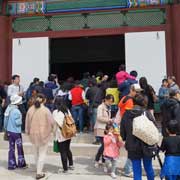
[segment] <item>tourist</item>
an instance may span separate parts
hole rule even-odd
[[[52,90],[53,94],[54,97],[56,93],[60,86],[58,82],[58,78],[57,75],[51,74],[50,74],[48,78],[48,82],[45,83],[45,87],[48,88],[50,88]]]
[[[161,178],[167,177],[166,178],[169,180],[179,180],[180,178],[180,140],[180,136],[177,135],[177,131],[178,123],[176,120],[170,120],[167,125],[167,129],[168,137],[164,137],[161,145],[161,149],[164,153],[165,151],[165,157],[164,164],[161,171]]]
[[[168,79],[168,84],[170,89],[178,91],[176,90],[179,90],[179,86],[176,84],[176,80],[175,76],[169,76]]]
[[[58,96],[55,100],[55,109],[53,113],[53,117],[56,123],[55,122],[54,132],[54,136],[55,136],[54,140],[57,141],[58,141],[59,151],[60,149],[61,160],[63,167],[63,173],[67,173],[69,169],[70,170],[74,170],[73,164],[73,160],[72,153],[70,149],[71,138],[67,138],[63,137],[62,132],[63,125],[65,116],[65,114],[69,114],[67,115],[71,116],[71,114],[63,98]]]
[[[132,76],[125,71],[125,65],[122,64],[119,68],[119,72],[117,73],[116,74],[116,78],[118,86],[118,88],[121,94],[120,93],[121,97],[121,98],[126,95],[127,95],[128,91],[127,93],[126,90],[129,85],[130,84],[126,81],[129,79],[135,80],[136,78],[137,77]]]
[[[168,135],[166,130],[168,122],[173,119],[176,119],[178,122],[178,127],[179,127],[177,131],[178,131],[177,134],[180,135],[180,102],[178,98],[179,92],[180,91],[176,90],[170,89],[169,92],[169,98],[164,102],[163,107],[163,115],[162,128],[162,132],[163,136],[167,136]]]
[[[21,133],[22,133],[21,127],[22,123],[22,115],[19,109],[18,110],[18,105],[22,103],[22,97],[16,94],[17,95],[12,95],[10,98],[11,103],[8,106],[5,112],[4,117],[4,128],[7,132],[9,140],[9,147],[8,164],[8,168],[9,170],[13,170],[17,168],[27,168],[27,167],[24,156],[23,146],[22,137]],[[17,147],[18,159],[18,164],[16,163],[15,148],[15,143]]]
[[[106,89],[106,95],[108,94],[112,94],[114,98],[114,102],[112,106],[111,107],[111,113],[113,119],[115,117],[118,110],[119,96],[119,91],[117,87],[117,84],[116,80],[111,80],[109,88]]]
[[[12,84],[8,86],[8,93],[7,93],[8,95],[7,102],[8,100],[7,104],[9,104],[10,97],[14,95],[18,95],[22,97],[23,98],[21,103],[18,105],[20,112],[21,110],[22,118],[22,131],[26,130],[25,129],[25,124],[26,108],[24,102],[24,89],[22,85],[20,83],[20,76],[18,75],[13,75],[12,78]]]
[[[40,82],[39,78],[35,78],[34,77],[33,82],[31,82],[29,87],[26,92],[26,99],[28,102],[31,97],[34,89],[35,91],[37,85],[38,86],[39,86],[39,82]]]
[[[111,116],[111,105],[113,104],[114,100],[114,99],[113,95],[108,94],[105,98],[104,102],[100,105],[98,106],[97,113],[97,118],[94,129],[95,133],[95,137],[96,136],[99,138],[101,145],[96,155],[95,162],[95,167],[98,168],[99,166],[101,155],[102,157],[102,163],[105,163],[105,161],[103,157],[104,145],[103,139],[104,135],[105,128],[107,123],[112,121]]]
[[[127,151],[128,151],[128,157],[132,162],[134,179],[137,180],[143,179],[142,178],[142,173],[141,160],[143,160],[143,162],[147,177],[148,180],[154,180],[154,173],[152,165],[152,159],[151,157],[147,157],[143,151],[143,142],[139,139],[133,135],[132,129],[133,125],[133,120],[134,118],[139,116],[142,115],[146,108],[147,102],[145,98],[142,95],[138,94],[134,99],[134,105],[133,109],[129,110],[127,110],[122,118],[120,129],[120,131],[122,138],[125,142],[125,146]],[[152,117],[151,113],[147,111],[146,110],[146,114],[148,114],[148,116]]]
[[[69,100],[71,101],[72,107],[71,109],[72,115],[75,121],[77,128],[79,124],[79,130],[81,135],[83,133],[84,123],[84,107],[83,107],[85,100],[85,93],[79,81],[76,81],[75,83],[75,87],[70,90],[69,95]]]
[[[68,90],[66,89],[65,88],[64,82],[63,84],[61,84],[60,88],[57,94],[57,97],[62,97],[63,98],[66,105],[70,110],[71,107],[71,103],[69,99],[68,100],[69,93],[68,95]]]
[[[89,72],[85,72],[83,75],[83,80],[82,78],[81,83],[84,89],[85,89],[89,86],[88,85],[90,78],[90,73]]]
[[[154,117],[154,103],[157,102],[157,97],[154,90],[152,86],[148,84],[147,79],[145,77],[141,77],[139,81],[139,83],[142,89],[143,89],[143,93],[142,91],[143,95],[147,98],[148,103],[147,108],[152,114]]]
[[[18,95],[22,97],[24,96],[24,89],[22,85],[20,85],[20,76],[18,75],[13,75],[12,78],[12,84],[8,86],[8,93],[7,93],[9,97],[13,96],[14,95]]]
[[[97,114],[97,109],[98,107],[102,102],[104,98],[104,95],[102,89],[98,87],[97,82],[96,84],[96,80],[91,80],[89,83],[90,88],[87,90],[86,97],[87,98],[89,102],[89,106],[88,109],[89,107],[88,113],[90,121],[90,131],[92,132],[94,130],[94,126],[96,122]]]
[[[122,83],[120,87],[121,87],[120,92],[121,93],[120,96],[121,98],[127,95],[129,95],[127,94],[131,91],[130,90],[131,85],[139,83],[138,82],[136,79],[138,75],[137,71],[131,71],[130,74],[131,78],[127,78],[124,83]]]
[[[116,174],[116,170],[118,166],[118,161],[120,149],[121,146],[123,146],[123,144],[122,140],[119,135],[115,133],[115,129],[112,122],[109,123],[108,122],[105,128],[104,145],[104,153],[103,153],[105,161],[106,161],[104,169],[104,172],[107,173],[110,171],[111,175],[112,178],[115,179],[117,178]]]
[[[163,79],[162,82],[161,88],[159,90],[159,96],[158,94],[160,106],[162,106],[167,99],[168,99],[169,95],[168,80],[167,79]]]
[[[44,106],[46,99],[45,101],[45,96],[42,94],[38,94],[35,102],[33,106],[28,110],[26,118],[26,132],[29,137],[34,149],[35,161],[37,169],[36,172],[36,179],[41,179],[45,177],[46,175],[47,174],[43,173],[44,162],[48,148],[48,144],[51,137],[51,133],[53,129],[54,121],[50,111],[49,110],[49,109]]]
[[[123,97],[119,103],[118,105],[120,110],[120,117],[125,120],[127,119],[123,118],[124,114],[127,110],[129,110],[133,109],[134,105],[134,101],[133,100],[137,93],[140,93],[142,90],[140,86],[138,85],[140,84],[135,84],[131,85],[129,94],[128,95]],[[131,177],[133,177],[132,168],[132,164],[130,159],[127,159],[124,167],[124,176]]]

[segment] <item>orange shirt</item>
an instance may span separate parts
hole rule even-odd
[[[118,105],[120,109],[120,114],[122,118],[126,110],[129,110],[133,108],[134,104],[133,105],[133,100],[130,96],[129,98],[126,96],[124,96],[121,100]],[[127,98],[127,100],[124,99]]]

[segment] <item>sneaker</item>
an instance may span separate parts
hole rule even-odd
[[[104,169],[104,173],[108,173],[108,168],[106,167],[102,168]]]
[[[26,165],[22,167],[18,167],[21,169],[26,169],[30,167],[26,164]]]
[[[95,162],[94,166],[95,168],[99,168],[99,162]]]
[[[70,170],[74,170],[75,169],[74,166],[69,166],[68,170],[69,169]]]
[[[126,174],[128,173],[123,173],[124,176],[128,177],[133,178],[133,172],[129,172],[131,173]]]
[[[37,174],[36,176],[36,180],[38,180],[43,178],[47,175],[43,174]]]
[[[67,174],[68,174],[68,170],[64,170],[64,171],[61,172]]]
[[[114,180],[115,179],[117,178],[116,174],[113,172],[112,171],[111,176]]]

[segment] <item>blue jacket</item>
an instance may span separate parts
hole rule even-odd
[[[161,106],[164,102],[165,102],[169,95],[169,89],[165,87],[162,86],[159,90],[159,102]]]
[[[22,118],[22,114],[21,113],[16,105],[9,105],[6,110],[4,116],[4,127],[7,131],[15,133],[21,133]]]

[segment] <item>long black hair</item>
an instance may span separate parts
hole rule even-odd
[[[66,103],[63,97],[59,96],[57,96],[54,103],[56,109],[59,111],[63,112],[64,114],[67,113],[68,113],[68,106],[67,108]]]

